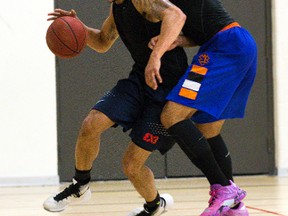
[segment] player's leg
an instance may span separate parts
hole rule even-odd
[[[205,137],[201,132],[190,119],[191,116],[197,112],[197,110],[174,102],[168,101],[163,110],[161,116],[161,120],[163,124],[167,129],[170,134],[176,141],[181,148],[186,154],[189,158],[204,174],[207,178],[211,185],[214,184],[220,184],[224,186],[230,185],[229,179],[226,178],[214,157],[213,153],[210,146]]]
[[[50,211],[59,211],[64,210],[71,200],[72,199],[80,200],[82,198],[88,197],[90,192],[89,188],[90,172],[93,162],[98,154],[100,142],[100,137],[101,133],[112,126],[116,126],[118,125],[122,126],[124,131],[131,129],[140,112],[142,104],[141,98],[143,98],[142,93],[140,90],[141,86],[141,81],[136,73],[131,73],[127,79],[119,80],[114,88],[106,93],[94,106],[89,114],[84,120],[80,131],[78,137],[75,152],[76,162],[75,166],[76,170],[73,182],[70,186],[61,193],[47,200],[44,204],[44,208]],[[83,190],[88,192],[81,196]],[[66,199],[67,195],[68,195],[70,199]]]
[[[211,148],[215,158],[222,171],[228,179],[232,180],[233,182],[232,162],[231,158],[230,153],[221,135],[221,130],[223,125],[225,121],[223,120],[219,120],[219,121],[208,123],[200,124],[196,124],[196,126],[203,134],[206,137],[209,144]],[[225,213],[224,212],[224,216],[229,216],[233,215],[242,216],[248,216],[249,214],[243,202],[240,202]],[[239,190],[239,196],[246,196],[241,192],[243,191]],[[213,190],[214,188],[215,187],[211,187],[211,189],[210,194],[214,194]]]
[[[89,186],[90,176],[90,172],[92,168],[92,165],[98,154],[99,150],[100,141],[100,137],[103,132],[109,128],[114,124],[106,115],[101,112],[95,110],[91,110],[83,122],[78,136],[75,151],[76,162],[75,169],[76,169],[72,184],[57,194],[48,198],[43,204],[44,208],[49,211],[56,212],[64,210],[70,203],[75,202],[80,202],[90,199],[91,193]]]
[[[226,77],[223,87],[218,86],[219,90],[225,87],[226,91],[221,93],[220,97],[230,92],[229,100],[226,104],[222,112],[219,116],[219,119],[238,118],[242,118],[244,115],[246,105],[249,94],[255,78],[257,61],[257,50],[255,42],[249,33],[245,29],[239,28],[234,28],[223,33],[233,37],[234,43],[224,47],[223,53],[228,53],[223,55],[227,60],[227,61],[218,58],[217,63],[226,62],[222,67],[218,77]],[[229,166],[229,158],[223,160],[223,154],[229,151],[225,149],[225,144],[222,138],[218,136],[211,139],[210,142],[214,148],[213,152],[216,158],[218,153],[218,162],[226,176],[232,176],[232,164],[230,169]],[[238,215],[249,215],[247,210],[242,202],[227,211],[223,215],[227,216]],[[234,52],[240,44],[242,48],[234,57],[234,58],[230,56],[230,51]],[[245,197],[245,196],[240,189],[238,197]],[[222,39],[220,35],[218,41],[220,44]],[[217,70],[214,69],[215,75],[217,75]],[[226,39],[223,36],[224,41],[224,44]],[[214,189],[211,186],[211,191]],[[216,88],[214,92],[218,91]]]
[[[154,103],[154,100],[146,98],[146,103],[141,107],[142,111],[134,125],[130,134],[132,142],[129,145],[125,153],[123,161],[123,166],[124,172],[139,193],[145,200],[144,209],[143,207],[132,211],[128,216],[160,215],[167,211],[173,204],[173,198],[168,194],[159,194],[155,185],[154,176],[153,172],[145,164],[147,160],[153,151],[159,150],[161,154],[165,154],[176,142],[171,137],[160,122],[160,115],[162,111],[166,95],[162,95],[164,91],[160,91],[158,94],[156,91],[158,98],[163,98],[163,103]]]
[[[145,199],[145,203],[142,207],[135,209],[128,214],[128,216],[141,216],[160,215],[166,212],[170,208],[171,208],[174,202],[172,197],[168,194],[159,194],[156,187],[153,173],[151,169],[147,166],[145,164],[152,152],[144,149],[131,142],[128,146],[124,155],[122,163],[123,165],[123,171],[139,194]]]
[[[232,162],[231,158],[230,153],[221,135],[221,130],[225,121],[226,120],[224,120],[214,121],[216,122],[198,124],[196,123],[195,125],[201,132],[204,135],[208,142],[210,146],[216,160],[222,171],[226,177],[228,179],[233,181],[232,166]]]
[[[94,161],[98,155],[99,151],[100,139],[101,134],[115,124],[110,118],[101,112],[96,110],[91,110],[87,117],[84,120],[80,129],[77,140],[76,145],[75,151],[76,167],[77,170],[86,171],[91,170]]]
[[[205,136],[195,125],[190,119],[191,115],[195,115],[197,110],[185,106],[169,101],[166,105],[162,113],[161,118],[163,125],[168,128],[167,130],[177,142],[181,148],[189,158],[204,174],[207,178],[211,186],[211,190],[213,192],[209,207],[201,214],[206,215],[214,214],[219,211],[224,212],[229,211],[229,208],[240,202],[245,196],[245,192],[241,190],[243,197],[239,197],[240,190],[233,182],[228,179],[222,171],[215,158],[212,150]],[[205,131],[203,127],[201,128],[207,137],[218,134],[222,127],[222,122],[215,122],[213,131]]]
[[[132,142],[130,142],[126,150],[122,161],[124,174],[126,175],[133,185],[139,194],[144,198],[146,202],[152,202],[157,196],[158,192],[157,192],[154,180],[154,175],[150,168],[145,165],[146,160],[148,159],[151,154],[151,152],[139,147],[135,144]]]

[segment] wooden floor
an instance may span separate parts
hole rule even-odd
[[[129,181],[109,181],[107,182],[94,182],[91,184],[92,194],[92,199],[87,203],[79,205],[72,205],[64,211],[59,213],[52,213],[45,211],[42,207],[42,202],[49,196],[68,184],[61,184],[60,186],[32,187],[4,187],[0,188],[0,216],[94,216],[125,216],[129,210],[142,206],[143,200],[134,190]],[[236,177],[235,182],[248,193],[244,203],[248,207],[250,215],[260,216],[264,215],[271,216],[288,216],[288,177],[262,176],[250,176],[246,177]],[[207,202],[209,198],[208,191],[208,182],[203,178],[187,178],[183,179],[175,179],[155,180],[160,193],[169,193],[173,196],[175,201],[174,208],[165,214],[165,216],[195,216],[200,214],[205,207],[207,207]]]

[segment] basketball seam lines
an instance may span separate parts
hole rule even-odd
[[[76,51],[71,48],[64,43],[59,37],[53,27],[52,25],[51,27],[53,32],[60,42],[67,48],[74,53],[80,53]],[[78,44],[78,41],[76,37],[76,36],[72,30],[71,26],[64,20],[65,19],[59,18],[66,23],[66,26],[67,24],[73,34],[77,45],[77,50],[79,46]],[[65,55],[62,56],[69,56],[69,54]]]
[[[52,30],[55,35],[64,46],[70,50],[75,53],[75,52],[78,53],[72,49],[63,42],[58,36],[53,27],[54,26],[50,26],[52,27]],[[62,56],[69,56],[69,54],[65,55]]]
[[[76,36],[72,28],[68,22],[64,19],[60,17],[60,19],[64,21],[70,29],[75,39],[77,45],[77,49],[76,50],[80,49],[79,48],[79,44]],[[79,53],[78,51],[74,51],[74,52]]]

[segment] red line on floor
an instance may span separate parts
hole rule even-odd
[[[279,216],[287,216],[276,212],[275,212],[267,210],[254,207],[249,206],[245,206],[249,209],[251,209],[260,211],[266,213],[268,213]]]

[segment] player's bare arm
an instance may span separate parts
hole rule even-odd
[[[174,43],[175,47],[177,46],[180,47],[193,47],[198,46],[191,38],[183,35],[179,35]]]
[[[148,20],[152,22],[157,22],[162,20],[163,11],[167,9],[174,4],[166,0],[132,0],[133,3],[136,9]]]
[[[183,35],[179,35],[175,41],[171,45],[168,49],[167,51],[169,51],[177,47],[194,47],[198,45],[192,40],[192,39],[188,37]],[[158,38],[160,36],[156,36],[152,38],[151,39],[149,42],[148,47],[153,50],[154,46],[157,44]]]
[[[112,6],[110,9],[110,13],[108,17],[104,22],[102,26],[101,30],[95,29],[96,28],[87,27],[88,33],[87,45],[98,52],[103,53],[109,50],[119,36],[117,31],[112,12]]]
[[[145,78],[147,85],[156,90],[158,86],[157,81],[162,84],[162,79],[159,72],[161,64],[160,60],[163,55],[169,48],[177,38],[181,31],[186,19],[186,15],[177,7],[168,0],[132,0],[133,3],[137,10],[148,20],[153,22],[162,21],[160,34],[151,54],[150,58],[146,67],[145,74]]]
[[[149,21],[154,22],[162,21],[161,32],[160,36],[162,36],[158,38],[158,43],[159,49],[157,54],[162,56],[168,48],[177,38],[180,33],[185,21],[186,17],[184,13],[177,7],[167,0],[131,0],[137,10]],[[161,37],[165,37],[165,40],[161,41]],[[160,49],[160,44],[161,46],[162,49]]]

